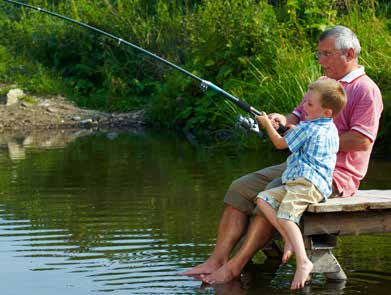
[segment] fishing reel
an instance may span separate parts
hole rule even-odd
[[[210,82],[205,80],[202,80],[200,84],[200,87],[201,91],[206,92],[208,89],[210,85]]]
[[[239,107],[247,112],[253,108],[245,103],[244,103],[235,97],[231,95],[212,83],[208,81],[204,80],[202,80],[200,86],[201,90],[205,92],[206,91],[210,88],[214,90],[219,93],[223,94],[230,99],[230,101],[234,103]],[[246,131],[250,131],[256,134],[257,136],[262,137],[263,133],[260,130],[257,120],[248,116],[245,116],[239,115],[236,117],[237,123],[237,127],[245,130]]]
[[[259,125],[256,119],[248,116],[246,116],[239,115],[236,117],[237,121],[237,127],[243,129],[247,131],[250,131],[254,133],[258,136],[261,137],[263,136],[263,132],[260,130]]]

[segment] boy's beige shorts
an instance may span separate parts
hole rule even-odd
[[[232,182],[225,196],[224,201],[226,203],[246,214],[250,216],[254,214],[262,215],[261,211],[257,208],[256,203],[258,193],[282,185],[281,177],[286,167],[286,162],[277,165],[265,168],[241,177]],[[334,196],[338,196],[338,192],[333,192]],[[337,188],[333,186],[333,191]]]
[[[262,206],[270,206],[277,210],[276,217],[287,219],[299,224],[299,222],[302,215],[310,204],[318,203],[324,199],[323,196],[314,184],[304,178],[301,177],[294,180],[287,181],[287,183],[281,186],[270,189],[259,193],[258,197],[266,202],[258,203]]]

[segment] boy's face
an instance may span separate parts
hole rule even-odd
[[[332,109],[323,108],[321,104],[321,100],[320,95],[317,91],[311,90],[308,93],[307,98],[303,106],[305,113],[305,119],[308,121],[316,119],[321,118],[331,117],[332,113]]]

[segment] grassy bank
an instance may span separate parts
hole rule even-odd
[[[382,91],[385,107],[379,139],[385,146],[389,146],[391,136],[390,57],[390,24],[388,19],[389,7],[387,1],[352,1],[300,0],[278,1],[233,0],[173,1],[152,0],[146,1],[135,0],[99,1],[70,0],[58,2],[34,0],[24,2],[60,13],[104,30],[149,50],[220,86],[259,109],[269,112],[289,112],[301,99],[308,83],[322,74],[319,66],[314,58],[318,34],[327,27],[337,24],[343,24],[353,29],[361,41],[363,50],[361,60],[367,72],[378,84]],[[175,71],[136,51],[118,44],[87,30],[35,11],[22,9],[5,3],[0,3],[0,81],[4,83],[16,83],[27,90],[37,94],[60,93],[74,100],[82,106],[107,110],[126,110],[146,108],[151,122],[167,127],[193,133],[200,138],[221,139],[221,130],[232,130],[239,109],[212,92],[202,93],[196,83],[181,73]],[[241,137],[241,142],[246,146],[252,139]]]

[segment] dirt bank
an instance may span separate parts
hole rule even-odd
[[[0,85],[0,91],[3,89],[1,97],[0,110],[0,132],[40,129],[56,129],[79,128],[92,128],[105,127],[122,128],[140,126],[145,125],[144,116],[144,111],[142,110],[124,113],[112,113],[80,108],[73,103],[61,96],[45,97],[41,97],[26,95],[15,102],[11,105],[7,105],[7,92],[4,85]]]

